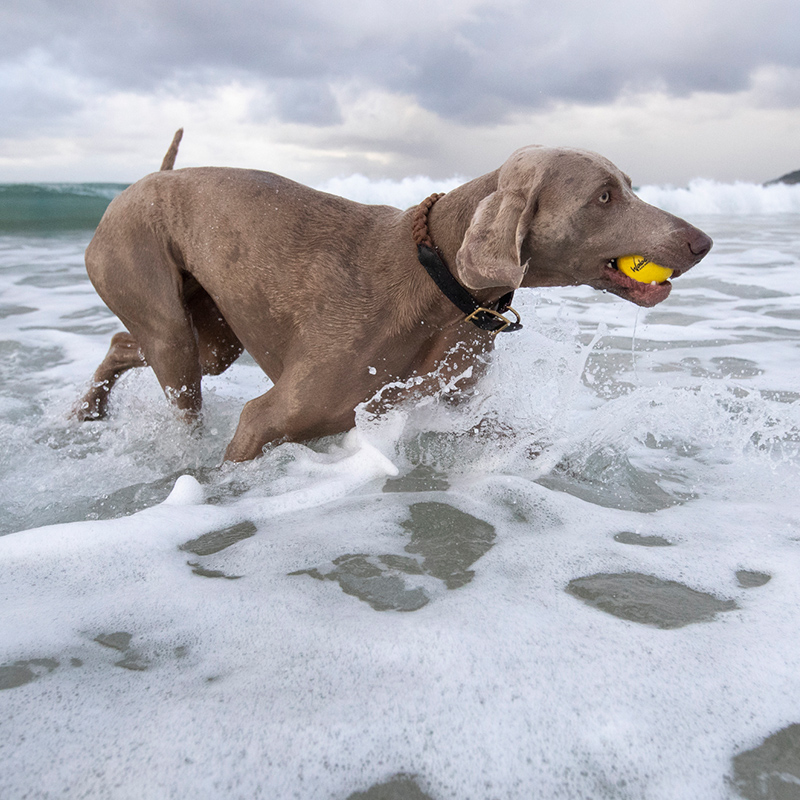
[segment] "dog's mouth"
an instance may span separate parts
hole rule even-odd
[[[644,307],[652,307],[666,299],[671,291],[672,285],[669,279],[659,283],[644,283],[630,277],[619,270],[616,258],[611,258],[605,262],[603,269],[603,288],[631,302]],[[681,270],[674,270],[671,276],[672,280],[681,275]]]

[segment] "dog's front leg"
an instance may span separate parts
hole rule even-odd
[[[409,399],[435,396],[449,404],[456,405],[472,396],[477,385],[488,369],[489,361],[495,338],[483,331],[464,326],[453,329],[449,329],[430,339],[418,355],[410,378],[388,383],[365,404],[365,411],[371,415],[379,415]]]
[[[346,395],[338,394],[316,381],[298,384],[292,382],[285,372],[274,387],[264,394],[246,403],[242,411],[235,434],[227,448],[224,460],[238,462],[250,460],[260,456],[265,445],[293,441],[301,442],[349,430],[355,423],[354,407],[358,401]]]
[[[494,336],[466,323],[461,323],[454,328],[448,330],[435,340],[418,368],[419,372],[424,374],[424,378],[414,390],[415,394],[430,395],[437,395],[448,402],[455,404],[471,396],[488,369],[490,355],[494,346]]]

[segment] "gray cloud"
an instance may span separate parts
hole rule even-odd
[[[275,168],[307,183],[358,171],[373,177],[474,175],[492,168],[522,142],[535,141],[583,146],[606,153],[643,181],[682,181],[698,174],[762,180],[797,168],[796,124],[800,110],[799,3],[795,0],[665,0],[661,2],[576,0],[349,0],[345,6],[321,0],[230,0],[226,5],[204,0],[5,0],[0,6],[0,153],[5,179],[132,179],[150,169],[174,125],[192,127],[180,153],[187,163],[218,163]]]
[[[71,76],[58,69],[43,52],[33,51],[16,63],[0,64],[0,136],[12,136],[30,132],[34,127],[38,133],[45,133],[57,128],[60,122],[82,107],[83,101]]]
[[[800,4],[784,0],[755,4],[699,1],[691,6],[675,3],[646,4],[624,0],[613,4],[565,2],[555,11],[538,15],[536,2],[501,13],[485,7],[476,19],[459,27],[458,34],[438,43],[424,42],[418,52],[419,73],[402,87],[413,91],[427,108],[458,118],[485,120],[516,108],[538,108],[556,100],[596,103],[611,100],[627,89],[660,89],[679,96],[695,91],[731,92],[745,88],[754,69],[765,64],[800,66],[796,34],[800,27]],[[666,6],[672,14],[660,13]],[[779,18],[782,25],[769,24]]]
[[[276,109],[280,117],[286,121],[320,126],[337,124],[342,121],[339,105],[329,86],[322,82],[318,82],[311,79],[283,79],[276,82],[273,86],[276,96]]]
[[[210,0],[134,0],[112,3],[89,0],[12,0],[0,13],[0,41],[7,63],[44,51],[62,69],[104,90],[131,89],[146,91],[185,80],[205,83],[240,77],[260,81],[276,98],[272,110],[283,119],[322,127],[341,119],[330,85],[351,80],[412,95],[425,108],[445,118],[468,122],[501,121],[513,112],[545,107],[556,101],[607,102],[628,89],[657,88],[678,95],[700,90],[730,92],[744,88],[759,66],[800,67],[797,32],[800,28],[800,5],[794,0],[698,0],[690,6],[680,1],[645,4],[638,0],[619,0],[612,5],[581,0],[510,2],[465,3],[435,17],[427,5],[391,4],[376,0],[335,7],[325,0],[297,3],[290,0],[233,0],[224,7]],[[17,104],[20,115],[38,116],[48,104],[33,93],[27,106]],[[62,111],[66,114],[72,101],[64,98]]]

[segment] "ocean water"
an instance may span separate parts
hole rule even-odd
[[[270,385],[246,355],[222,376],[206,379],[204,423],[190,432],[173,417],[151,372],[137,369],[120,380],[107,422],[79,425],[68,416],[119,324],[93,292],[81,256],[104,204],[120,186],[0,187],[0,525],[0,798],[361,798],[477,798],[796,798],[800,790],[800,188],[693,183],[687,190],[643,186],[642,197],[688,218],[716,239],[712,254],[676,283],[668,301],[648,311],[585,288],[522,291],[517,298],[526,329],[499,339],[492,366],[473,403],[455,408],[441,394],[374,419],[361,410],[355,431],[308,445],[282,445],[253,463],[219,466],[243,403]],[[361,200],[408,204],[439,187],[420,179],[389,186],[355,178],[330,187]]]

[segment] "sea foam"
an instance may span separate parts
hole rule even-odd
[[[765,185],[743,182],[725,183],[704,179],[694,179],[686,188],[678,188],[649,185],[637,189],[637,194],[648,203],[678,215],[754,215],[795,213],[800,215],[800,185],[777,184]]]
[[[730,183],[698,178],[691,181],[686,188],[666,185],[644,185],[634,190],[646,202],[678,215],[721,215],[800,214],[800,185],[778,184],[765,185],[740,181]],[[466,181],[462,176],[439,181],[423,176],[408,177],[399,181],[370,179],[365,176],[357,174],[330,180],[318,186],[321,190],[363,203],[388,204],[403,208],[411,207],[434,192],[447,192]]]

